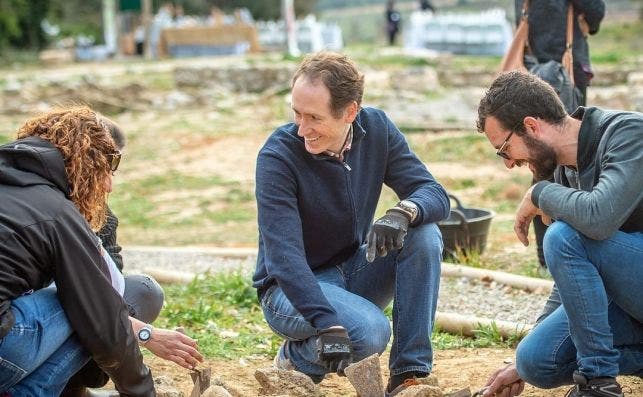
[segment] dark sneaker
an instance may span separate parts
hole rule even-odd
[[[565,397],[624,397],[621,387],[615,379],[610,377],[602,377],[589,379],[578,371],[575,371],[573,375],[573,380],[576,385],[568,391]]]

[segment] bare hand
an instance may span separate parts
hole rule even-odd
[[[153,354],[163,359],[172,361],[177,364],[188,369],[194,369],[199,363],[203,361],[203,356],[199,353],[197,341],[180,332],[164,329],[154,328],[152,338],[145,345]]]
[[[531,199],[531,194],[534,187],[530,187],[525,194],[520,204],[515,216],[514,231],[519,239],[525,246],[529,246],[528,232],[533,218],[537,215],[544,215],[541,210],[534,205]]]
[[[520,377],[516,369],[515,364],[511,364],[507,366],[499,369],[491,375],[486,384],[486,389],[483,396],[488,397],[492,396],[503,397],[511,397],[520,395],[524,389],[525,383]]]

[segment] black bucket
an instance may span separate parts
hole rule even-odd
[[[437,222],[442,234],[444,245],[443,257],[448,258],[457,258],[462,255],[466,255],[473,252],[480,253],[484,251],[492,218],[496,215],[494,212],[489,210],[474,208],[467,208],[463,207],[459,199],[452,195],[448,195],[456,202],[456,208],[452,208],[449,217],[445,220]]]

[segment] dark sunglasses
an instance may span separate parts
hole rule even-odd
[[[107,154],[107,159],[109,163],[111,172],[113,172],[117,171],[119,165],[121,160],[122,155],[123,154],[119,151],[113,153]]]
[[[512,130],[504,141],[500,148],[496,151],[496,155],[497,155],[507,160],[511,160],[509,156],[505,151],[508,144],[508,142],[514,133],[514,130]]]

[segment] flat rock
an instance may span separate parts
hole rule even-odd
[[[234,397],[222,386],[217,385],[213,385],[208,388],[202,393],[202,397]]]
[[[440,388],[436,386],[424,385],[415,385],[409,387],[398,394],[397,393],[397,397],[443,397],[443,394]]]
[[[445,397],[472,397],[472,394],[469,388],[464,388],[466,389],[463,389],[446,394],[445,393]]]
[[[355,389],[359,397],[380,397],[384,395],[384,386],[381,371],[379,358],[379,354],[374,354],[356,363],[349,365],[345,370],[346,376]]]
[[[154,383],[157,397],[184,397],[184,394],[180,391],[174,386],[174,382],[170,376],[161,375],[154,378]]]
[[[311,378],[304,374],[296,371],[290,371],[278,369],[274,367],[259,368],[255,371],[254,376],[261,386],[259,393],[261,395],[287,395],[293,397],[316,397],[321,396],[320,391]]]

